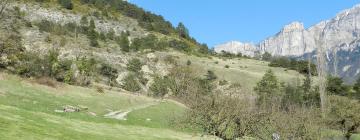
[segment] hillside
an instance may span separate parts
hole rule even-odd
[[[126,1],[116,0],[5,0],[0,2],[0,139],[95,139],[131,139],[136,140],[179,139],[222,139],[226,140],[241,139],[271,139],[278,135],[283,139],[329,139],[338,138],[357,139],[359,130],[360,90],[360,81],[353,86],[346,85],[339,79],[335,78],[328,80],[329,88],[324,89],[327,94],[326,98],[330,103],[328,112],[322,109],[323,97],[320,98],[322,88],[313,70],[316,66],[303,61],[278,59],[277,63],[268,60],[272,57],[251,58],[255,53],[244,55],[233,55],[229,53],[214,53],[205,44],[197,42],[189,33],[188,29],[181,22],[175,27],[161,16],[154,14]],[[246,52],[253,45],[238,43],[246,48]]]

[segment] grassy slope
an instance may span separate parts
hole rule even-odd
[[[98,94],[95,90],[64,85],[57,88],[52,88],[32,83],[11,75],[1,74],[0,79],[0,139],[96,139],[198,139],[195,136],[176,129],[170,124],[172,119],[177,116],[181,116],[185,109],[171,102],[159,102],[153,99],[141,96],[132,95],[107,91],[105,94]],[[150,104],[154,104],[155,101],[157,105],[135,111],[128,114],[128,121],[121,121],[103,118],[102,115],[107,113],[106,109],[117,110],[124,110]],[[87,114],[87,112],[73,113],[55,113],[54,109],[60,109],[64,105],[81,105],[89,107],[89,111],[94,112],[99,116],[92,116]],[[146,121],[149,117],[152,121]]]
[[[297,81],[303,78],[303,76],[297,72],[292,70],[286,70],[283,68],[273,67],[269,67],[267,62],[256,60],[242,58],[240,59],[231,59],[225,60],[214,57],[210,59],[211,58],[203,57],[189,56],[179,53],[171,53],[175,56],[179,56],[180,60],[182,64],[186,64],[186,61],[189,60],[191,61],[193,66],[200,71],[201,74],[205,74],[207,70],[213,70],[220,79],[224,79],[233,83],[239,83],[246,89],[251,92],[253,88],[256,84],[262,77],[268,69],[273,70],[278,79],[283,82],[292,82]],[[229,68],[225,68],[225,64],[229,66]],[[214,63],[217,62],[218,64]]]

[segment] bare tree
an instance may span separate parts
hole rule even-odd
[[[0,18],[2,18],[2,16],[5,10],[10,3],[10,0],[1,0],[0,3]]]
[[[326,92],[326,79],[327,75],[326,70],[326,59],[325,48],[326,44],[325,37],[325,30],[327,26],[325,26],[320,35],[318,39],[316,39],[317,51],[317,61],[318,79],[319,88],[321,107],[321,113],[324,118],[327,111],[327,107]]]

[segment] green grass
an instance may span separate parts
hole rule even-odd
[[[142,96],[133,95],[111,91],[107,91],[103,94],[99,94],[93,89],[64,85],[57,88],[51,88],[43,85],[33,84],[33,82],[10,75],[0,73],[0,139],[10,139],[14,140],[21,139],[31,140],[46,139],[85,139],[89,140],[96,139],[157,139],[199,139],[199,137],[181,130],[177,129],[172,125],[171,120],[182,115],[186,109],[172,102],[160,102],[154,99]],[[128,114],[128,120],[126,121],[104,118],[103,115],[108,113],[107,109],[114,110],[125,110],[149,105],[150,104],[157,104],[152,106],[133,111]],[[94,112],[98,116],[91,116],[86,111],[75,113],[57,113],[53,110],[60,109],[65,105],[71,105],[75,106],[80,105],[88,107],[90,112]],[[147,117],[152,120],[146,121]]]
[[[169,54],[180,57],[179,58],[180,63],[185,65],[188,59],[192,62],[192,67],[193,67],[200,72],[197,72],[204,75],[208,69],[214,71],[220,80],[225,80],[229,81],[233,83],[240,83],[243,88],[251,92],[256,83],[261,80],[262,77],[268,69],[273,70],[278,79],[282,82],[292,82],[297,81],[303,78],[304,76],[295,71],[291,70],[286,70],[285,68],[273,67],[268,67],[268,62],[250,59],[243,58],[237,59],[239,58],[229,59],[221,59],[214,57],[211,59],[206,57],[202,57],[190,56],[180,53],[174,52],[167,52],[165,53],[160,53],[160,55],[164,55]],[[227,64],[230,68],[224,68]]]

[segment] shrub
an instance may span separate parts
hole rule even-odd
[[[139,86],[137,79],[136,81],[136,76],[132,75],[134,74],[130,74],[124,78],[122,88],[128,91],[132,92],[136,92],[141,90],[140,84]]]
[[[132,72],[139,73],[141,69],[141,68],[143,65],[139,59],[135,58],[131,59],[127,64],[127,69]]]
[[[51,22],[47,20],[43,20],[41,21],[39,22],[41,23],[38,23],[39,30],[42,32],[51,32],[55,29],[52,28],[54,28],[54,24]]]
[[[125,52],[129,52],[130,50],[129,42],[128,38],[128,34],[126,32],[122,32],[120,38],[118,39],[118,43],[120,46],[121,50]]]
[[[34,81],[39,84],[44,85],[55,88],[57,87],[57,83],[52,79],[48,77],[40,77],[42,78],[38,78]]]
[[[164,62],[168,64],[172,64],[176,65],[177,64],[175,58],[174,60],[174,56],[170,55],[166,55],[164,59]]]
[[[357,131],[360,127],[360,105],[358,101],[349,99],[347,97],[331,96],[330,97],[331,106],[330,108],[329,117],[330,119],[328,120],[329,126],[330,126],[334,129],[341,130],[346,138],[349,139],[353,134],[357,133]]]
[[[225,65],[225,68],[230,68],[230,66],[229,65]]]
[[[72,10],[73,9],[73,5],[71,0],[58,0],[58,3],[64,8],[69,9],[67,10]]]
[[[189,59],[186,64],[189,66],[190,64],[191,66],[191,61]]]
[[[100,93],[104,93],[105,91],[103,87],[99,86],[97,86],[96,89],[97,92]]]
[[[342,79],[338,77],[336,77],[328,76],[326,89],[328,93],[333,95],[348,96],[350,92],[350,87],[345,85]]]
[[[153,94],[152,95],[156,97],[162,97],[168,93],[168,82],[166,78],[161,78],[163,77],[156,76],[154,79],[154,81],[152,85],[150,86],[150,90],[151,90]]]
[[[213,71],[209,70],[208,69],[206,76],[205,74],[206,80],[211,81],[212,81],[217,79],[217,77]]]
[[[0,68],[5,68],[8,66],[12,66],[18,63],[19,59],[25,50],[25,49],[22,45],[21,36],[12,34],[11,34],[3,41],[4,40],[0,40]]]
[[[117,77],[118,73],[117,69],[116,69],[112,67],[108,64],[102,64],[101,68],[100,69],[100,74],[102,74],[102,75],[107,77],[109,79],[109,83],[112,87],[113,85],[114,84]]]
[[[223,86],[228,84],[228,81],[226,80],[220,80],[219,83],[220,86]]]

